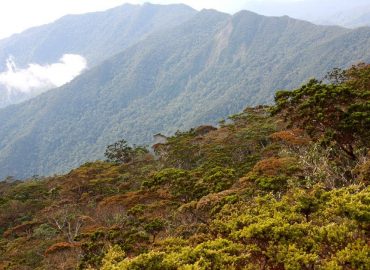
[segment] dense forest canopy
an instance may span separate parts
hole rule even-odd
[[[130,147],[125,140],[109,146],[106,153],[108,160],[84,164],[65,175],[43,178],[35,177],[24,182],[8,179],[0,184],[0,268],[5,269],[132,269],[324,269],[367,270],[370,264],[369,232],[370,212],[370,163],[369,140],[369,95],[370,65],[360,64],[345,71],[337,70],[331,73],[328,81],[313,80],[294,91],[284,91],[276,93],[276,105],[250,108],[230,117],[230,123],[221,122],[219,128],[204,126],[175,134],[165,143],[155,145],[153,154],[137,146]]]

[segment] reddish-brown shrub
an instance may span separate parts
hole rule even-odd
[[[309,144],[310,140],[307,136],[305,136],[304,132],[302,129],[296,128],[295,129],[285,130],[273,133],[270,137],[271,138],[276,141],[281,142],[287,145],[296,146],[301,146]]]
[[[30,235],[35,227],[41,224],[40,222],[27,222],[20,225],[10,228],[4,232],[3,236],[6,238],[10,237],[11,236],[23,236]]]
[[[270,176],[276,176],[280,174],[288,174],[289,171],[294,167],[297,162],[296,158],[288,157],[284,158],[272,157],[273,158],[269,158],[259,161],[254,167],[252,171],[261,175]]]
[[[79,243],[60,242],[49,247],[45,252],[45,256],[59,252],[68,251],[66,250],[71,250],[79,248],[81,244]]]

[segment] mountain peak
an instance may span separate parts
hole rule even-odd
[[[255,12],[247,10],[242,10],[234,14],[234,17],[243,16],[248,16],[263,17],[263,15],[261,15]]]

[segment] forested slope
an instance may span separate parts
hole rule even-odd
[[[347,66],[357,62],[370,60],[370,28],[351,30],[338,27],[324,27],[285,17],[266,17],[245,11],[232,16],[212,10],[204,10],[179,26],[163,32],[154,34],[118,55],[85,73],[69,84],[25,103],[0,110],[0,177],[11,175],[18,177],[27,177],[34,174],[45,175],[64,172],[89,160],[101,158],[106,145],[124,137],[131,143],[145,144],[152,142],[152,135],[161,132],[168,135],[180,130],[185,130],[199,124],[213,124],[222,118],[240,111],[246,106],[271,103],[276,89],[292,89],[313,76],[320,78],[331,68]]]
[[[19,103],[37,96],[41,93],[65,84],[68,81],[60,82],[70,71],[81,65],[85,68],[91,68],[129,47],[153,33],[168,29],[178,25],[189,19],[197,12],[186,5],[154,5],[150,4],[138,5],[126,4],[106,11],[77,15],[68,15],[50,24],[33,28],[0,41],[0,108]],[[73,59],[65,57],[73,55]]]
[[[344,72],[334,71],[325,83],[314,80],[293,91],[278,91],[275,106],[248,108],[241,113],[230,117],[231,124],[223,124],[218,128],[203,126],[176,134],[165,143],[154,145],[155,157],[142,147],[130,147],[122,141],[107,148],[108,161],[88,163],[62,176],[14,182],[10,179],[0,184],[0,269],[101,269],[105,270],[142,269],[154,270],[173,269],[329,269],[367,270],[369,265],[370,179],[369,147],[370,127],[370,65],[359,65]]]

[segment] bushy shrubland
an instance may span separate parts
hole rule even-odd
[[[369,162],[370,158],[367,138],[370,131],[367,127],[369,74],[370,66],[358,65],[347,71],[337,71],[329,76],[333,82],[312,81],[298,90],[278,93],[276,107],[249,108],[240,114],[230,117],[231,122],[209,132],[190,131],[177,133],[165,143],[155,147],[156,156],[129,146],[123,141],[107,149],[118,156],[116,160],[88,163],[62,176],[23,182],[11,181],[0,183],[0,253],[1,268],[10,269],[37,269],[66,268],[116,270],[127,269],[175,269],[225,269],[229,270],[250,269],[318,269],[367,270],[370,263],[369,233],[370,215]]]

